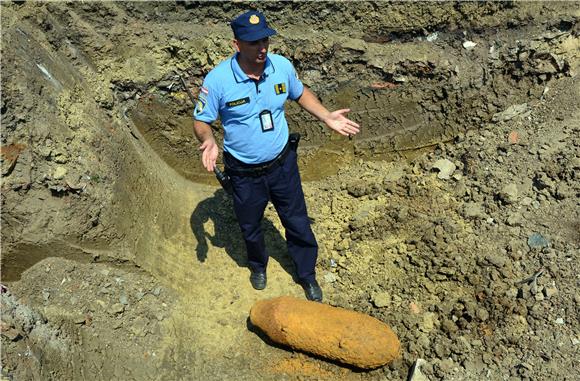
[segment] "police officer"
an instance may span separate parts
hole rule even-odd
[[[283,105],[287,99],[297,101],[299,105],[339,134],[349,136],[359,132],[359,125],[344,116],[350,109],[343,109],[330,112],[320,103],[315,95],[300,82],[291,61],[279,55],[268,54],[269,37],[277,33],[268,26],[263,14],[257,11],[249,11],[234,19],[231,23],[234,35],[235,54],[218,65],[204,79],[194,113],[194,131],[201,144],[203,166],[210,172],[215,170],[218,148],[209,125],[220,117],[224,131],[224,164],[232,182],[234,208],[246,245],[251,283],[254,288],[260,290],[266,287],[267,279],[266,270],[268,261],[261,224],[265,208],[269,200],[273,203],[285,229],[288,251],[295,264],[298,278],[309,300],[322,301],[322,292],[316,280],[315,273],[318,246],[310,226],[298,169],[296,153],[289,143],[289,133]]]

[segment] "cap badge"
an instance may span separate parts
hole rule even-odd
[[[254,25],[259,23],[260,21],[259,17],[257,15],[253,15],[249,18],[249,22]]]

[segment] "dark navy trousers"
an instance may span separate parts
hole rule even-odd
[[[266,271],[269,257],[267,253],[261,223],[267,203],[271,201],[275,208],[285,229],[288,252],[295,265],[299,282],[311,282],[315,280],[315,268],[318,252],[318,246],[314,235],[311,229],[297,163],[297,156],[295,151],[291,150],[281,164],[277,164],[267,173],[258,177],[230,175],[234,191],[233,198],[234,209],[246,244],[249,268],[253,271]],[[227,153],[224,158],[227,167],[235,169],[248,167]]]

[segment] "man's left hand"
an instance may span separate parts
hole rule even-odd
[[[328,127],[342,135],[347,136],[351,136],[357,134],[360,130],[360,125],[348,118],[344,115],[351,111],[350,109],[339,109],[328,114],[328,115],[323,121]]]

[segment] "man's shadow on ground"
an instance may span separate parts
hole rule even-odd
[[[218,189],[211,197],[200,202],[192,213],[190,219],[191,229],[197,241],[196,253],[199,262],[205,262],[209,249],[208,242],[215,247],[224,248],[226,252],[236,263],[240,267],[248,267],[246,248],[233,208],[233,202],[230,196],[222,189]],[[263,218],[262,227],[266,244],[266,249],[271,259],[276,260],[289,275],[296,281],[295,267],[287,251],[286,241],[268,218]],[[210,219],[213,223],[213,233],[207,231],[205,225]]]

